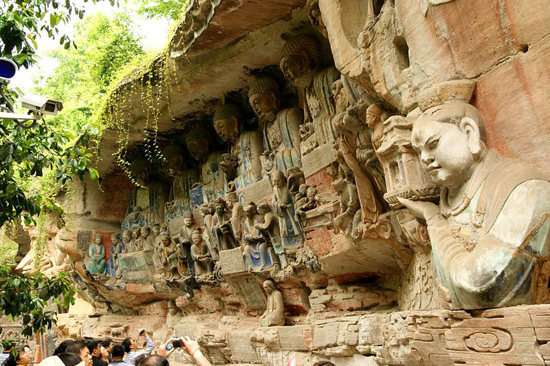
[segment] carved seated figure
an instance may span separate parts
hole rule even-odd
[[[295,196],[295,204],[296,214],[298,218],[303,219],[306,212],[313,209],[317,207],[318,202],[317,197],[318,192],[316,188],[312,186],[305,184],[301,184],[298,192]]]
[[[261,157],[263,152],[262,136],[259,131],[242,131],[242,113],[238,105],[227,103],[216,108],[214,116],[214,127],[218,135],[227,143],[231,144],[231,153],[222,160],[222,168],[224,172],[233,173],[231,170],[235,165],[235,159],[237,159],[237,169],[234,173],[233,177],[228,176],[228,181],[235,179],[236,188],[239,189],[247,185],[255,182],[261,179],[262,175]]]
[[[101,235],[97,233],[95,237],[95,242],[90,245],[88,253],[91,261],[88,264],[88,270],[93,274],[105,274],[106,270],[105,253],[105,249],[103,245]]]
[[[285,326],[284,309],[284,303],[283,298],[281,292],[276,289],[274,284],[272,280],[267,280],[263,282],[263,287],[266,292],[267,296],[267,305],[266,310],[260,318],[260,324],[262,327],[279,326]]]
[[[243,243],[244,247],[243,252],[247,269],[251,271],[256,271],[271,267],[274,263],[274,255],[273,248],[269,247],[268,246],[261,230],[256,226],[263,223],[263,216],[258,213],[255,203],[251,202],[244,209],[246,217],[243,223]]]
[[[194,267],[195,275],[200,276],[200,275],[211,274],[213,265],[212,257],[207,246],[204,242],[200,230],[195,230],[192,234],[192,241],[193,243],[190,250],[191,257],[194,263]]]
[[[441,188],[439,207],[431,202],[400,200],[415,216],[426,220],[437,275],[443,300],[454,308],[475,309],[535,303],[548,300],[548,269],[550,214],[550,183],[547,177],[532,167],[506,159],[486,147],[483,117],[477,109],[464,101],[453,101],[427,109],[414,124],[412,135],[412,143],[432,181]]]
[[[255,112],[259,118],[260,122],[260,126],[263,136],[263,145],[264,157],[262,161],[262,165],[264,170],[267,174],[271,174],[275,168],[285,173],[288,168],[301,166],[300,143],[300,126],[303,120],[303,113],[301,109],[297,108],[281,109],[280,104],[279,88],[277,83],[274,79],[264,77],[256,80],[250,85],[249,96],[249,102]]]

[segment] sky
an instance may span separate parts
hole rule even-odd
[[[37,55],[41,57],[37,65],[34,65],[28,69],[24,68],[20,69],[10,82],[11,87],[20,87],[27,94],[35,85],[33,80],[38,77],[41,72],[46,76],[54,72],[57,66],[57,61],[51,58],[42,56],[49,50],[58,47],[59,43],[58,39],[53,40],[45,36],[38,39],[38,50]],[[170,25],[167,20],[147,19],[136,14],[131,14],[135,21],[136,29],[137,34],[142,37],[142,43],[145,49],[150,52],[159,51],[166,43]],[[122,9],[110,6],[109,1],[103,1],[95,4],[90,2],[85,3],[85,17],[95,13],[102,12],[107,14],[114,11],[121,11]],[[73,23],[79,20],[76,15],[71,23],[60,26],[60,34],[67,34],[72,35],[72,31]]]

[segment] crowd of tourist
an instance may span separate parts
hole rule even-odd
[[[137,341],[132,338],[127,338],[117,345],[112,339],[108,338],[103,340],[93,339],[86,339],[66,340],[60,343],[55,350],[53,356],[44,359],[38,366],[170,366],[168,358],[177,348],[182,348],[194,361],[199,366],[212,366],[206,357],[202,354],[198,342],[187,337],[170,339],[156,348],[148,333],[143,330],[138,334],[145,338],[144,348],[140,350]],[[14,344],[6,344],[0,356],[0,366],[28,366],[32,364],[33,354],[28,344],[15,347]],[[314,364],[314,366],[336,366],[328,361],[321,361]],[[299,366],[292,357],[285,366]]]
[[[139,335],[145,338],[145,348],[140,350],[137,341],[131,338],[126,338],[119,344],[115,344],[112,339],[99,340],[95,339],[86,339],[66,340],[60,343],[55,350],[53,356],[44,359],[38,366],[165,366],[169,366],[168,357],[178,348],[182,348],[194,361],[199,366],[212,366],[207,358],[203,355],[197,342],[187,337],[171,339],[162,344],[155,350],[155,345],[146,331],[140,331]],[[0,356],[0,366],[27,366],[32,363],[33,353],[28,345],[15,346],[10,344],[5,346]]]

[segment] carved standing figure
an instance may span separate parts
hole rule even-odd
[[[132,228],[132,251],[138,251],[143,250],[142,244],[140,239],[141,233],[141,228],[140,226],[136,226]]]
[[[287,186],[287,180],[284,174],[280,171],[275,171],[272,176],[273,182],[273,195],[272,204],[275,212],[279,219],[279,225],[283,246],[288,249],[297,249],[302,245],[304,240],[302,230],[300,224],[296,219],[294,204],[294,199]]]
[[[227,210],[226,203],[222,198],[216,199],[215,208],[215,213],[213,217],[212,224],[212,230],[213,236],[215,240],[219,251],[223,250],[232,249],[238,246],[234,236],[231,224],[231,213]]]
[[[275,79],[264,77],[256,80],[250,85],[249,94],[249,102],[258,117],[260,121],[260,125],[263,136],[263,144],[264,156],[262,164],[265,171],[270,174],[274,168],[285,172],[289,168],[297,166],[301,166],[300,141],[300,126],[303,120],[303,113],[299,108],[281,109],[280,104],[279,88]]]
[[[125,230],[122,235],[123,243],[125,250],[126,253],[129,253],[133,251],[132,231],[130,230]]]
[[[477,109],[464,101],[452,101],[427,109],[414,124],[411,141],[429,176],[441,189],[440,207],[431,202],[400,200],[415,216],[426,220],[437,276],[445,299],[455,308],[472,309],[499,307],[548,301],[548,268],[550,217],[550,183],[545,175],[530,166],[503,158],[494,151],[488,149],[484,143],[485,135],[483,118]]]
[[[243,243],[244,247],[243,252],[246,267],[250,270],[262,270],[271,266],[273,263],[272,257],[273,249],[269,248],[263,235],[261,230],[255,225],[263,223],[263,216],[258,214],[255,203],[251,202],[244,209],[246,217],[243,223]]]
[[[284,303],[283,298],[281,292],[276,289],[274,284],[272,280],[267,280],[263,282],[263,287],[266,292],[267,296],[267,306],[266,310],[260,318],[260,324],[262,327],[279,326],[285,326],[284,309]]]
[[[190,252],[192,259],[194,263],[194,267],[195,275],[199,276],[212,273],[213,264],[212,257],[206,245],[203,240],[200,230],[195,230],[192,235],[192,244]]]
[[[116,261],[119,254],[123,253],[123,244],[122,239],[120,234],[111,234],[111,244],[109,260],[107,267],[107,274],[111,276],[117,276],[116,265]]]
[[[214,127],[219,136],[226,142],[231,144],[231,153],[224,158],[221,165],[229,181],[238,177],[236,184],[237,188],[241,188],[247,185],[255,182],[261,179],[262,175],[261,157],[263,152],[262,136],[259,131],[242,131],[242,113],[239,106],[234,104],[227,103],[216,108],[214,116]],[[227,173],[234,173],[232,177]]]
[[[321,145],[333,141],[337,135],[333,127],[332,119],[336,112],[333,100],[331,87],[334,81],[338,79],[340,75],[334,66],[324,68],[320,44],[315,37],[308,35],[298,35],[287,40],[281,52],[282,56],[280,63],[280,68],[287,79],[295,86],[303,90],[305,99],[305,113],[304,122],[313,124],[315,136],[318,144]]]
[[[100,234],[96,234],[94,243],[90,245],[88,253],[91,261],[88,264],[88,270],[93,274],[105,274],[106,270],[105,253],[105,249],[102,242],[102,238]]]
[[[204,222],[206,236],[205,239],[211,255],[214,262],[217,262],[219,259],[218,249],[216,245],[214,237],[212,232],[213,224],[213,216],[215,212],[215,208],[214,203],[205,203],[200,206],[199,210],[203,218],[203,224]]]
[[[141,233],[139,239],[140,244],[139,245],[142,249],[143,250],[153,250],[154,248],[155,239],[153,235],[151,235],[151,229],[147,226],[143,226],[141,229]]]
[[[271,207],[267,202],[262,202],[257,206],[258,214],[263,216],[262,222],[259,222],[254,225],[257,229],[261,230],[263,236],[267,239],[268,243],[273,247],[274,253],[278,256],[281,268],[285,268],[288,264],[282,241],[278,220],[275,216]]]
[[[178,253],[180,260],[188,270],[194,271],[193,261],[190,254],[190,250],[192,242],[192,234],[197,228],[194,222],[193,214],[188,211],[184,213],[183,225],[178,235],[173,238],[174,241],[178,247],[179,252]]]

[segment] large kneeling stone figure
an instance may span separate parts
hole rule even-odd
[[[415,216],[426,220],[431,243],[435,267],[442,296],[452,308],[474,309],[538,303],[548,300],[548,269],[550,213],[550,183],[543,174],[530,166],[503,158],[494,151],[487,149],[483,140],[485,136],[483,118],[476,108],[463,101],[455,101],[428,108],[415,123],[412,134],[412,143],[432,181],[441,188],[440,206],[427,202],[400,200]]]

